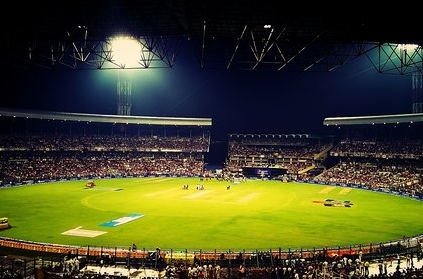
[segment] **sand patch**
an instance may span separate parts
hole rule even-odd
[[[108,233],[104,231],[99,231],[80,229],[83,227],[77,227],[77,228],[63,232],[62,235],[68,235],[73,236],[86,237],[93,238],[103,234]]]

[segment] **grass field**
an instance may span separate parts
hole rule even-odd
[[[12,228],[0,232],[0,236],[39,242],[82,246],[129,247],[133,242],[140,248],[153,249],[157,247],[166,250],[236,250],[305,249],[328,247],[347,247],[351,245],[386,242],[400,239],[404,236],[414,236],[423,232],[423,203],[413,199],[378,192],[349,188],[275,181],[248,180],[237,184],[231,184],[231,188],[227,191],[228,182],[218,181],[201,181],[197,178],[177,178],[154,177],[146,178],[111,179],[97,180],[95,188],[87,189],[84,181],[59,182],[0,189],[0,217],[8,217]],[[326,198],[341,202],[340,206],[326,206],[322,203]],[[205,190],[196,190],[196,184],[204,184]],[[344,201],[351,201],[352,207],[342,206]],[[190,185],[188,190],[181,189],[184,184]]]

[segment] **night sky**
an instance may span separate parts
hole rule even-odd
[[[200,117],[213,118],[212,137],[216,140],[226,140],[228,134],[239,133],[285,134],[292,133],[326,133],[323,124],[324,117],[412,113],[412,78],[408,75],[378,73],[365,56],[359,57],[330,72],[245,71],[247,70],[202,69],[193,51],[183,45],[173,68],[126,70],[28,70],[10,67],[3,76],[1,107],[19,109],[30,109],[84,113],[117,114],[117,95],[116,85],[118,80],[129,80],[132,85],[132,115],[178,117]]]

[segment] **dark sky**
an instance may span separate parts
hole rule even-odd
[[[226,139],[229,133],[261,133],[276,134],[299,133],[324,133],[323,121],[325,117],[412,113],[412,78],[408,75],[388,74],[378,73],[367,58],[363,56],[351,61],[331,72],[317,72],[255,71],[216,69],[212,70],[201,69],[193,52],[187,48],[182,47],[173,68],[130,70],[44,70],[30,71],[13,68],[8,69],[3,77],[2,107],[85,113],[117,114],[117,80],[128,79],[132,85],[132,115],[184,117],[202,117],[213,118],[212,136],[216,139]],[[130,73],[131,77],[124,77]]]

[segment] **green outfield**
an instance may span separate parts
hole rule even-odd
[[[306,249],[328,247],[346,247],[362,244],[375,244],[400,239],[404,236],[415,236],[423,232],[423,202],[412,199],[384,193],[350,188],[276,181],[249,180],[237,183],[212,180],[202,181],[198,178],[180,178],[153,177],[145,178],[110,179],[96,180],[93,188],[86,187],[86,181],[57,182],[0,189],[0,217],[8,217],[12,228],[0,231],[0,236],[39,242],[83,246],[128,247],[135,243],[139,248],[152,249],[159,247],[164,250],[233,250]],[[203,191],[195,189],[198,184],[204,185]],[[189,189],[181,189],[187,184]]]

